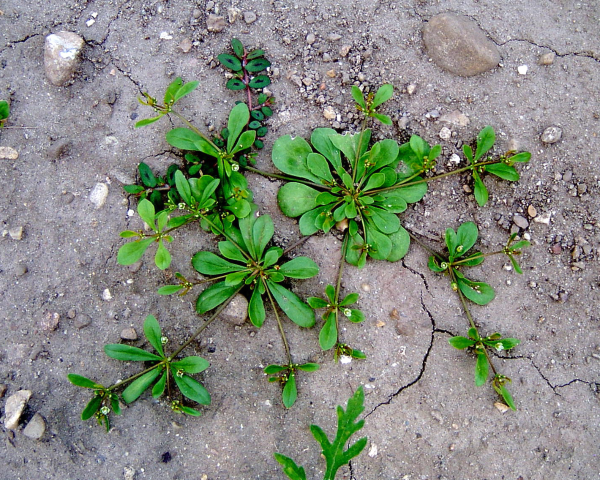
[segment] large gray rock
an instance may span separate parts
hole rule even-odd
[[[500,61],[500,54],[495,45],[475,23],[467,17],[450,13],[443,13],[433,17],[423,28],[423,40],[428,54],[435,64],[443,69],[460,76],[473,76],[495,68]]]
[[[80,62],[80,56],[81,50],[84,44],[84,40],[75,33],[65,31],[61,31],[56,34],[47,35],[45,43],[44,62],[46,75],[52,84],[57,86],[61,86],[71,78]]]

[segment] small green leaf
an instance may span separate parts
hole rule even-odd
[[[155,367],[154,369],[146,373],[135,380],[123,391],[122,396],[123,400],[127,403],[131,403],[137,399],[154,381],[160,374],[161,370]]]
[[[322,350],[326,351],[332,348],[337,343],[338,337],[338,333],[336,323],[336,312],[330,312],[327,318],[325,323],[321,329],[319,335],[319,344]]]
[[[282,396],[283,403],[286,408],[291,408],[295,402],[297,398],[297,389],[296,385],[295,374],[291,372],[285,385],[283,389]]]
[[[241,41],[235,38],[231,39],[231,44],[234,52],[237,57],[242,58],[244,55],[244,47]]]
[[[0,121],[8,118],[10,114],[10,107],[7,101],[2,100],[1,102],[0,100]]]
[[[85,388],[94,389],[103,389],[102,385],[98,384],[92,380],[80,375],[76,374],[68,374],[67,377],[68,379],[73,385]]]
[[[245,131],[240,135],[239,139],[234,148],[230,153],[235,154],[241,151],[251,147],[255,140],[256,136],[256,131]]]
[[[220,63],[225,67],[235,72],[242,71],[242,66],[241,61],[235,56],[227,54],[220,54],[217,58]]]
[[[516,411],[516,407],[514,403],[513,399],[510,393],[506,388],[506,387],[502,385],[498,388],[498,392],[502,397],[508,406],[514,411]]]
[[[531,153],[529,152],[522,152],[508,158],[508,160],[511,165],[514,163],[528,163],[531,157]]]
[[[139,128],[153,123],[157,121],[165,115],[161,114],[156,117],[148,118],[147,119],[143,119],[135,123],[135,128]]]
[[[201,357],[197,356],[188,356],[179,361],[173,362],[169,365],[173,368],[177,370],[182,370],[189,374],[194,374],[199,373],[209,368],[210,364],[208,361]]]
[[[456,246],[451,252],[451,256],[456,258],[463,256],[471,249],[477,240],[478,236],[478,228],[474,222],[465,222],[458,227],[456,234]]]
[[[249,61],[245,67],[247,71],[255,73],[266,69],[272,65],[267,59],[263,58],[257,58]],[[255,88],[263,88],[261,87],[252,87]]]
[[[174,102],[175,93],[182,85],[182,81],[181,77],[177,77],[174,81],[169,84],[165,92],[164,99],[164,105],[172,105]]]
[[[479,353],[481,354],[477,354],[477,361],[475,371],[475,386],[481,386],[485,384],[487,380],[489,373],[489,366],[487,356],[483,353]]]
[[[307,303],[314,309],[326,308],[329,304],[324,300],[320,298],[316,297],[310,297],[308,298],[307,299]]]
[[[179,88],[175,94],[174,99],[175,102],[182,98],[190,93],[198,87],[199,83],[198,81],[193,81],[185,84]]]
[[[501,344],[504,350],[508,350],[513,348],[520,344],[520,340],[519,340],[515,338],[505,338],[500,340],[496,342]]]
[[[179,408],[180,408],[182,413],[192,416],[197,416],[195,417],[201,416],[201,413],[198,411],[190,407],[188,407],[184,405],[180,405]]]
[[[286,174],[307,179],[316,183],[320,184],[320,178],[311,173],[307,165],[308,154],[313,153],[312,149],[308,143],[300,137],[292,138],[289,134],[277,139],[273,145],[272,156],[273,164],[281,171]]]
[[[317,205],[316,199],[320,192],[304,184],[294,182],[290,182],[283,185],[279,190],[277,196],[278,204],[283,214],[289,217],[297,217],[315,208]]]
[[[183,201],[189,205],[193,205],[192,200],[191,189],[190,185],[188,181],[179,169],[175,174],[176,188]]]
[[[230,112],[227,126],[229,133],[227,140],[227,151],[231,153],[237,142],[238,138],[247,124],[250,116],[248,106],[244,103],[239,103]]]
[[[247,267],[241,265],[232,263],[210,252],[204,252],[202,251],[195,254],[192,258],[192,266],[200,273],[207,275],[220,275],[240,271]]]
[[[138,213],[142,220],[147,224],[154,230],[156,230],[155,217],[155,208],[153,204],[148,200],[144,199],[139,202],[138,207]]]
[[[259,290],[258,286],[255,286],[248,307],[248,315],[252,324],[256,327],[260,328],[264,322],[266,315],[264,304],[262,297]]]
[[[338,304],[341,306],[345,306],[353,304],[357,302],[359,298],[359,294],[357,293],[351,293],[345,296],[343,300]]]
[[[143,327],[144,333],[149,342],[159,354],[161,357],[165,357],[163,346],[161,341],[162,335],[160,326],[156,318],[152,315],[148,315],[145,320]]]
[[[485,170],[488,172],[501,178],[505,180],[512,181],[518,181],[520,177],[518,173],[514,167],[507,165],[503,163],[499,163],[495,164],[486,165]]]
[[[300,370],[308,372],[313,372],[319,370],[320,366],[316,363],[307,363],[296,366],[299,371]]]
[[[162,361],[161,357],[136,347],[120,344],[107,344],[104,348],[106,355],[112,358],[123,361]]]
[[[264,88],[271,84],[271,81],[269,77],[265,75],[259,75],[254,78],[250,81],[249,85],[251,88],[260,89]]]
[[[226,88],[227,88],[234,91],[246,89],[246,84],[241,80],[237,78],[232,78],[228,80],[226,84]]]
[[[216,158],[220,156],[220,152],[202,136],[191,130],[186,128],[175,128],[166,133],[166,141],[171,145],[182,150],[199,151]]]
[[[229,241],[222,241],[218,243],[218,247],[221,254],[226,258],[246,263],[244,262],[248,261],[239,248]]]
[[[392,243],[392,247],[390,253],[385,259],[390,262],[394,262],[398,261],[404,257],[408,252],[410,244],[410,236],[406,230],[401,226],[400,226],[397,232],[395,232],[388,236]]]
[[[258,260],[258,259],[262,258],[264,250],[274,235],[274,225],[272,219],[268,214],[257,217],[252,229],[252,236],[255,254],[254,258]]]
[[[266,106],[262,106],[264,107],[261,107],[261,111],[264,115],[266,117],[270,117],[273,115],[273,111],[270,107]]]
[[[307,165],[310,171],[319,178],[324,180],[328,182],[333,182],[333,177],[328,163],[324,156],[316,153],[310,153],[307,158]]]
[[[474,160],[475,162],[479,160],[483,155],[491,149],[494,144],[495,140],[495,132],[491,126],[487,126],[481,130],[477,137],[477,147]]]
[[[247,60],[251,60],[259,57],[264,56],[265,52],[263,50],[257,49],[252,51],[246,56]]]
[[[142,183],[147,187],[153,188],[157,186],[157,180],[152,171],[150,167],[142,162],[138,165],[138,169]]]
[[[187,375],[179,376],[172,364],[171,372],[172,371],[175,382],[183,395],[191,400],[203,405],[210,405],[211,401],[210,395],[206,388],[193,378]]]
[[[383,84],[378,90],[375,95],[372,105],[373,109],[377,107],[388,100],[393,96],[393,86],[390,84]]]
[[[279,365],[273,364],[271,364],[264,368],[264,373],[268,375],[272,375],[286,370],[288,369],[288,366]]]
[[[154,238],[147,238],[139,240],[133,242],[127,243],[119,248],[117,259],[118,264],[123,265],[129,265],[133,264],[139,260],[143,255],[146,250],[155,240]]]
[[[398,218],[395,214],[390,213],[386,210],[375,207],[369,207],[370,218],[379,231],[387,235],[393,234],[399,230],[400,226],[400,222]]]
[[[450,345],[457,349],[461,350],[469,347],[474,345],[477,341],[464,337],[460,336],[451,337],[448,341]]]
[[[281,265],[279,271],[282,274],[287,277],[299,279],[307,279],[316,276],[319,272],[319,267],[313,260],[307,257],[298,257]]]
[[[489,195],[488,191],[480,177],[474,173],[474,195],[477,202],[479,206],[483,206],[487,203]]]
[[[161,377],[156,383],[152,389],[152,394],[153,398],[158,398],[163,395],[166,386],[166,382],[168,374],[166,370]]]
[[[347,315],[345,311],[343,315],[347,316],[348,320],[353,323],[360,323],[364,321],[365,320],[365,316],[363,312],[357,309],[349,309],[351,314]]]
[[[198,298],[196,304],[196,310],[198,314],[202,314],[220,305],[233,295],[239,287],[235,286],[227,286],[223,281],[210,286],[201,293]]]
[[[102,405],[102,397],[98,396],[94,396],[88,403],[82,412],[81,417],[83,421],[87,420],[93,416],[99,410]]]
[[[315,314],[313,309],[302,301],[298,296],[281,285],[270,280],[267,280],[267,286],[271,292],[275,300],[284,312],[293,322],[302,327],[309,328],[315,324]]]
[[[457,283],[460,290],[468,299],[479,305],[486,305],[494,299],[495,295],[493,288],[489,285],[483,282],[474,282],[463,277],[462,278],[457,275]]]
[[[155,263],[157,267],[161,270],[165,270],[170,266],[171,262],[171,256],[169,252],[164,245],[162,239],[158,242],[158,247],[155,256]]]
[[[377,113],[373,113],[372,116],[373,117],[380,121],[382,124],[387,125],[392,125],[392,118],[387,115]]]
[[[143,187],[139,185],[127,185],[123,186],[123,188],[127,193],[132,194],[138,194],[144,191],[144,187]]]
[[[283,471],[287,476],[291,480],[306,480],[306,476],[304,468],[299,466],[290,458],[278,453],[275,453],[274,456],[277,461],[283,466]]]
[[[364,110],[366,110],[366,105],[362,91],[355,85],[353,85],[351,91],[352,96],[353,98],[360,107]]]

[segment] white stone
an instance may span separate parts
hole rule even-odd
[[[450,129],[446,127],[444,127],[440,130],[439,135],[439,137],[444,140],[449,140],[451,137],[452,133]]]
[[[326,106],[323,112],[324,117],[329,120],[333,120],[336,118],[336,114],[332,106]]]
[[[23,236],[23,227],[21,226],[17,226],[19,227],[14,227],[9,229],[8,232],[11,239],[16,240],[22,240]]]
[[[30,390],[21,390],[7,398],[5,406],[5,418],[4,420],[5,428],[9,430],[16,430],[18,426],[21,415],[27,403],[33,394]]]
[[[18,158],[18,153],[14,148],[5,146],[0,146],[0,159],[15,160]]]
[[[369,450],[368,455],[369,457],[373,458],[377,456],[378,454],[378,448],[376,444],[372,444]]]
[[[160,39],[165,40],[169,40],[173,39],[173,36],[168,33],[169,32],[164,31],[160,33]]]
[[[113,297],[109,289],[107,288],[103,290],[102,296],[103,300],[108,301],[112,300]]]
[[[105,203],[108,195],[109,190],[107,185],[103,183],[97,183],[90,193],[89,200],[95,205],[97,209],[102,207]]]
[[[526,75],[528,71],[528,66],[526,65],[522,65],[517,68],[519,74],[522,75]]]
[[[84,39],[72,32],[61,31],[56,34],[47,35],[45,43],[44,60],[46,76],[53,85],[60,86],[70,79],[79,63],[80,54],[84,44]]]

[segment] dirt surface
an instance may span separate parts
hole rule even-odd
[[[3,189],[0,216],[4,231],[0,243],[0,382],[8,387],[5,398],[22,388],[34,392],[17,432],[5,431],[0,448],[2,479],[265,479],[284,478],[272,454],[279,451],[306,466],[308,478],[319,479],[325,464],[307,426],[315,422],[331,433],[335,423],[335,405],[343,403],[359,385],[365,385],[367,449],[340,473],[352,479],[590,479],[599,477],[600,375],[599,305],[600,71],[599,3],[537,0],[525,3],[485,0],[343,2],[277,1],[190,2],[186,1],[30,1],[0,0],[0,99],[10,100],[13,114],[0,134],[0,145],[18,150],[18,160],[0,160]],[[146,395],[113,420],[111,433],[78,418],[89,395],[66,381],[68,372],[80,373],[108,384],[137,371],[103,355],[104,344],[118,342],[121,330],[131,326],[141,335],[144,317],[154,313],[173,344],[183,340],[201,322],[194,310],[195,294],[183,298],[159,297],[155,291],[170,280],[147,259],[136,273],[116,263],[120,231],[142,226],[120,185],[133,181],[140,160],[163,172],[180,157],[163,138],[172,125],[166,120],[136,131],[133,123],[151,113],[135,99],[143,90],[158,96],[175,76],[200,81],[200,88],[182,102],[183,113],[200,127],[222,125],[237,95],[224,89],[224,76],[213,60],[226,49],[232,36],[265,50],[273,65],[271,90],[278,100],[264,151],[257,157],[257,167],[273,171],[269,151],[276,138],[286,134],[308,137],[312,128],[331,125],[322,112],[329,105],[340,116],[335,127],[354,129],[350,86],[356,81],[370,88],[389,81],[396,92],[384,111],[394,117],[394,126],[378,128],[376,136],[403,140],[412,132],[444,147],[440,168],[487,124],[496,128],[498,153],[516,146],[533,154],[517,184],[486,179],[492,193],[488,205],[480,209],[464,188],[469,179],[458,176],[432,185],[426,197],[403,215],[403,221],[438,249],[444,229],[472,219],[480,226],[483,250],[503,245],[511,228],[531,237],[532,247],[522,256],[523,276],[507,270],[504,259],[494,257],[472,273],[495,287],[497,298],[487,307],[472,309],[482,331],[520,338],[523,344],[496,362],[510,378],[518,411],[502,413],[493,406],[498,397],[489,385],[477,389],[473,383],[474,358],[448,346],[449,334],[466,334],[467,322],[445,278],[428,272],[425,253],[415,245],[399,263],[372,262],[364,269],[346,268],[344,289],[361,293],[360,305],[368,319],[343,331],[345,341],[366,351],[368,361],[337,364],[318,348],[317,333],[288,326],[294,361],[317,361],[322,370],[299,377],[299,400],[290,411],[282,406],[279,385],[267,383],[261,368],[285,359],[275,322],[269,317],[262,329],[216,322],[190,351],[210,360],[211,368],[199,376],[214,398],[200,418],[183,417]],[[428,60],[421,37],[422,26],[435,14],[447,11],[470,16],[500,49],[501,67],[467,79],[447,73]],[[45,36],[63,29],[77,33],[86,40],[81,64],[69,86],[56,87],[45,79],[43,57]],[[335,278],[339,243],[333,236],[317,236],[297,250],[319,262],[321,274],[294,287],[301,296],[317,295]],[[262,212],[272,214],[276,227],[275,240],[285,245],[299,238],[297,222],[279,214],[275,199],[279,184],[250,174],[250,184]],[[192,273],[189,259],[198,249],[214,249],[214,239],[190,229],[177,235],[171,272]],[[37,411],[47,420],[47,432],[38,442],[23,435],[22,428]],[[436,118],[457,110],[469,117],[468,126],[449,125]],[[99,182],[109,186],[105,204],[97,209],[89,194]],[[225,15],[224,31],[210,34],[205,25],[209,14]],[[539,137],[552,124],[562,129],[562,140],[548,146]],[[44,331],[44,321],[55,312],[61,316],[57,330]],[[552,65],[538,65],[540,54],[556,53]],[[438,136],[444,125],[457,134],[446,141]],[[513,226],[515,213],[527,220],[527,229]],[[231,6],[242,15],[232,24],[227,18]],[[177,47],[186,39],[194,43],[188,54]],[[257,15],[252,24],[243,19],[247,10]],[[8,234],[23,226],[21,241]]]

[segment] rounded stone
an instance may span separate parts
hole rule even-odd
[[[236,294],[221,314],[222,318],[232,324],[237,325],[243,325],[246,321],[248,309],[248,301],[244,296],[240,294]]]
[[[74,33],[65,31],[61,31],[56,34],[51,34],[46,37],[44,54],[44,62],[46,75],[52,84],[57,86],[61,86],[71,78],[79,63],[81,50],[84,44],[84,40],[78,35]]]
[[[542,142],[548,144],[552,144],[558,142],[562,137],[562,129],[557,126],[551,126],[546,128],[540,137]]]
[[[138,337],[137,333],[135,329],[131,327],[122,330],[120,335],[121,339],[128,341],[134,341],[138,339]]]
[[[46,430],[46,423],[44,418],[37,412],[32,418],[24,429],[23,434],[29,438],[36,440],[41,439],[44,434]]]
[[[16,430],[18,426],[20,418],[24,409],[32,395],[31,390],[21,390],[7,398],[4,411],[5,415],[4,422],[6,430]]]
[[[246,24],[250,24],[254,23],[257,19],[257,15],[254,12],[250,11],[246,11],[243,13],[243,17]]]
[[[524,229],[528,228],[529,224],[528,220],[524,217],[520,215],[514,215],[513,220],[514,224],[518,227],[522,229]]]
[[[500,54],[496,46],[474,22],[467,17],[450,13],[443,13],[433,17],[423,28],[423,40],[428,54],[435,64],[447,71],[460,76],[473,76],[490,70],[496,67],[501,59]]]

